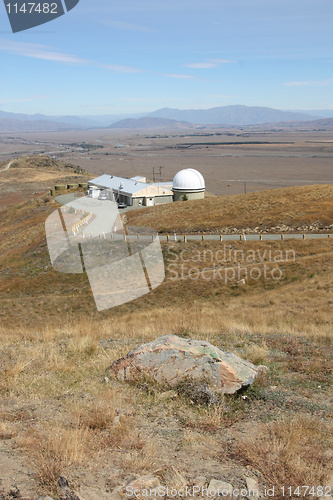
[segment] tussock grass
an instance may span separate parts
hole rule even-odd
[[[326,422],[307,416],[301,415],[293,417],[289,416],[270,423],[259,429],[256,438],[245,438],[242,442],[238,442],[234,451],[237,457],[245,463],[260,470],[268,485],[274,486],[278,489],[282,487],[291,486],[293,490],[302,485],[327,485],[333,459],[323,453],[323,442],[328,446],[332,443],[332,423]],[[312,498],[310,493],[307,497]]]
[[[56,491],[56,487],[59,476],[64,473],[72,466],[82,463],[91,454],[90,450],[93,443],[92,438],[87,428],[78,428],[78,427],[67,429],[61,426],[52,424],[49,428],[45,427],[42,433],[33,432],[27,433],[17,439],[17,444],[23,448],[31,456],[38,481],[40,485],[50,491]]]

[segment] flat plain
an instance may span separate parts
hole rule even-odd
[[[153,169],[155,169],[155,179],[160,179],[159,170],[161,166],[162,181],[169,181],[181,168],[194,168],[199,170],[205,178],[207,192],[217,195],[233,194],[282,187],[307,184],[328,183],[333,182],[333,133],[329,130],[325,131],[284,129],[279,130],[249,129],[180,131],[174,132],[165,130],[158,132],[154,131],[112,130],[103,129],[80,131],[28,133],[24,134],[0,134],[1,149],[0,160],[7,161],[16,156],[45,153],[50,154],[54,157],[81,167],[96,176],[105,173],[128,177],[142,175],[153,181]]]

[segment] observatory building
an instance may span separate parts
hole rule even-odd
[[[88,182],[88,196],[101,199],[108,199],[113,201],[126,203],[129,206],[151,206],[159,204],[168,203],[173,201],[172,182],[147,183],[145,177],[137,176],[130,179],[105,174]]]
[[[205,182],[203,177],[200,172],[194,169],[183,169],[176,174],[173,180],[173,185],[172,190],[174,194],[174,201],[177,201],[186,199],[191,200],[204,198],[205,190]]]
[[[173,183],[169,182],[147,183],[145,177],[137,176],[130,179],[105,174],[93,179],[88,182],[88,196],[104,200],[106,199],[118,202],[125,203],[129,206],[150,206],[172,202],[186,199],[190,200],[204,198],[205,188],[205,182],[203,176],[196,169],[185,169],[178,172],[173,179]]]

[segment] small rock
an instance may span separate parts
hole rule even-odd
[[[186,487],[187,483],[186,479],[172,466],[170,467],[161,471],[161,475],[163,479],[164,484],[169,488],[178,490],[182,489]]]
[[[45,496],[41,497],[38,497],[37,500],[53,500],[53,498],[49,496]]]
[[[269,368],[267,366],[263,365],[259,365],[257,366],[258,374],[266,374],[269,370]]]
[[[11,496],[13,498],[21,499],[22,497],[20,491],[16,485],[15,485],[11,487],[9,491],[9,496]]]
[[[127,498],[131,498],[133,496],[137,497],[138,496],[135,492],[135,490],[139,490],[141,497],[141,492],[145,496],[143,492],[144,490],[148,490],[158,488],[160,485],[160,481],[156,476],[150,475],[144,475],[131,481],[125,486],[117,489],[113,491],[113,494],[118,494],[121,496],[123,496],[125,492]]]
[[[84,499],[80,494],[73,490],[67,489],[62,492],[64,493],[59,495],[60,500],[84,500]]]
[[[62,476],[60,476],[57,483],[58,487],[59,499],[62,500],[84,500],[84,499],[80,494],[73,490],[69,487],[69,483],[66,477]]]
[[[233,488],[231,484],[219,480],[213,479],[212,479],[209,484],[208,488],[208,492],[211,497],[216,497],[221,496],[225,499],[230,500],[232,500],[233,496]]]
[[[58,488],[62,489],[65,488],[69,488],[69,484],[67,478],[63,477],[65,476],[60,476],[58,480],[58,484],[57,482]]]
[[[260,497],[260,493],[259,486],[257,480],[254,479],[249,477],[245,477],[246,483],[247,485],[248,495],[250,498],[254,497]]]
[[[246,284],[246,283],[245,279],[240,279],[242,280],[237,281],[237,286],[240,287],[245,286]]]
[[[170,390],[168,391],[163,392],[157,396],[159,397],[157,398],[162,399],[173,399],[177,397],[178,395],[176,391]]]
[[[202,491],[202,489],[206,486],[208,481],[207,481],[206,477],[202,476],[197,476],[199,477],[196,477],[193,483],[193,486],[197,488],[200,488],[201,493]]]

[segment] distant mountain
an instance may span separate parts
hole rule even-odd
[[[323,119],[306,121],[284,122],[276,124],[274,125],[283,126],[287,126],[287,127],[312,129],[319,130],[317,129],[326,130],[332,130],[333,128],[333,118],[325,118]]]
[[[168,108],[161,109],[149,114],[148,116],[171,119],[179,121],[187,121],[191,123],[214,124],[243,126],[261,124],[273,122],[292,121],[304,121],[313,119],[313,116],[300,112],[283,111],[271,108],[263,107],[251,107],[240,105],[233,105],[231,106],[217,107],[209,109],[187,110],[183,110]]]
[[[61,124],[61,126],[66,125],[68,129],[69,127],[76,128],[85,128],[90,126],[94,126],[94,122],[88,119],[82,117],[72,116],[51,116],[40,114],[35,114],[31,115],[19,113],[13,113],[2,111],[0,111],[0,123],[4,120],[14,120],[22,122],[38,122],[40,123],[45,121],[51,123]]]
[[[143,113],[130,115],[126,114],[112,115],[84,116],[79,116],[61,115],[57,116],[38,114],[31,115],[19,113],[15,113],[0,111],[0,130],[5,131],[18,132],[36,130],[56,130],[65,128],[70,129],[105,128],[112,123],[124,118],[131,117],[140,117],[146,115]],[[38,122],[35,128],[31,122]],[[42,122],[48,122],[48,125],[43,126]],[[11,120],[11,122],[6,122],[3,120]],[[19,123],[15,124],[15,122],[23,122]],[[22,125],[24,122],[27,125]],[[52,127],[51,123],[55,124]]]
[[[325,110],[321,109],[323,110],[287,110],[295,112],[296,111],[302,113],[308,114],[312,116],[313,119],[313,117],[320,118],[333,118],[333,109],[331,110]]]
[[[193,125],[187,122],[183,121],[174,120],[165,118],[147,117],[136,119],[130,118],[118,121],[112,124],[108,128],[118,128],[141,129],[153,129],[170,128],[174,129],[176,128],[180,129],[189,128],[193,128]]]
[[[51,131],[59,131],[72,129],[73,127],[65,123],[60,123],[47,120],[35,120],[31,121],[27,120],[7,119],[0,119],[0,132],[10,132],[14,133],[18,132]]]
[[[185,110],[166,108],[149,113],[123,114],[113,115],[109,114],[101,115],[72,116],[68,115],[50,116],[38,113],[33,115],[0,111],[0,132],[19,132],[44,130],[51,131],[77,129],[76,130],[95,128],[166,128],[189,128],[191,124],[236,126],[259,125],[293,121],[294,122],[313,121],[317,119],[333,117],[333,110],[288,111],[264,107],[251,107],[240,105],[234,105],[207,109]],[[162,122],[148,121],[153,119],[171,120]]]

